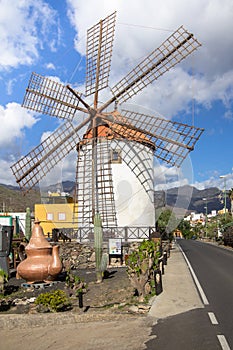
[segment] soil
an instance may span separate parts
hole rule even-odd
[[[77,297],[72,297],[72,310],[76,309],[76,310],[92,312],[101,311],[112,309],[115,312],[125,312],[130,305],[135,304],[137,299],[134,295],[134,290],[130,283],[127,273],[126,267],[117,267],[115,268],[109,268],[106,272],[102,283],[96,283],[96,274],[94,269],[84,269],[72,270],[73,274],[78,276],[85,282],[87,286],[82,298],[83,307],[80,309],[80,303]],[[11,277],[6,285],[4,298],[0,298],[0,309],[1,313],[13,314],[14,313],[34,313],[38,311],[33,301],[39,294],[59,289],[65,291],[69,295],[69,291],[66,286],[65,279],[65,274],[61,275],[59,280],[50,284],[39,283],[32,286],[28,285],[25,280],[19,279],[14,276]]]

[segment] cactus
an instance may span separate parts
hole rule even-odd
[[[98,283],[102,282],[103,274],[101,270],[102,250],[103,236],[102,223],[100,215],[97,213],[94,218],[94,243],[95,253],[96,269],[96,273],[97,283]]]
[[[25,225],[25,236],[28,241],[30,240],[32,232],[31,231],[31,212],[29,207],[27,208],[26,209]]]
[[[102,256],[100,266],[100,270],[103,274],[107,269],[108,261],[109,258],[107,253],[103,253]]]

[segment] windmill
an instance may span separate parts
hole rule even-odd
[[[116,227],[120,225],[130,225],[125,220],[129,215],[129,199],[138,206],[145,202],[145,196],[149,197],[150,208],[144,208],[143,217],[154,212],[153,206],[154,196],[153,160],[154,156],[172,166],[179,166],[192,149],[204,130],[193,126],[167,120],[157,116],[149,115],[124,109],[118,110],[118,106],[127,101],[184,59],[201,45],[182,25],[156,49],[144,59],[112,88],[112,97],[103,104],[99,104],[99,91],[108,87],[115,27],[116,12],[102,20],[87,31],[86,66],[86,91],[85,96],[93,95],[93,106],[87,103],[82,94],[74,89],[69,85],[64,85],[46,77],[32,73],[22,106],[34,111],[63,119],[63,123],[43,142],[11,167],[17,182],[24,191],[28,191],[34,186],[61,160],[71,151],[76,148],[78,153],[76,177],[75,204],[74,211],[78,211],[78,226],[88,227],[92,225],[95,213],[99,212],[105,227]],[[123,179],[117,164],[127,169]],[[125,206],[120,202],[121,196],[125,197]],[[144,197],[138,197],[136,193],[141,193],[143,188]],[[156,224],[149,219],[148,226]],[[137,210],[134,204],[130,212]],[[118,191],[123,181],[124,186]],[[132,185],[133,177],[136,182]],[[87,115],[83,120],[82,115]]]

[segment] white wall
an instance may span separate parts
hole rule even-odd
[[[135,142],[126,143],[122,141],[110,144],[112,148],[118,148],[122,149],[122,163],[112,164],[112,168],[114,189],[118,226],[155,226],[155,212],[153,200],[153,185],[154,181],[153,166],[153,154],[151,150],[142,145]],[[140,179],[144,184],[144,188],[139,180]]]

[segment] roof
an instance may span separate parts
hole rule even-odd
[[[143,131],[138,129],[128,122],[126,118],[122,117],[118,111],[115,111],[110,114],[107,114],[99,118],[97,117],[97,137],[101,137],[109,139],[125,139],[135,141],[143,144],[153,149],[156,148],[154,144],[147,136]],[[93,128],[90,127],[84,135],[82,143],[89,139],[93,139]]]

